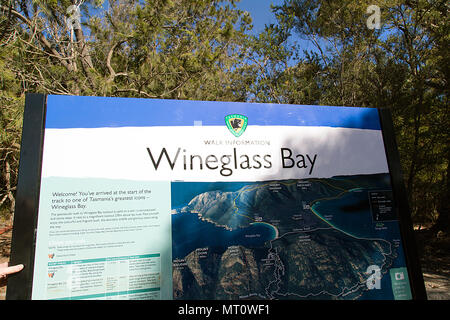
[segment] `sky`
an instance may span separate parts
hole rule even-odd
[[[237,8],[249,12],[253,20],[254,29],[254,33],[258,33],[264,30],[264,24],[276,23],[276,19],[270,8],[271,4],[277,5],[281,5],[285,0],[242,0],[236,3]],[[102,6],[103,11],[108,8],[109,4],[107,0],[105,0]],[[91,11],[95,14],[96,10]]]
[[[282,5],[284,2],[284,0],[241,0],[238,2],[236,2],[236,8],[242,10],[247,11],[251,15],[253,23],[253,29],[250,33],[255,35],[263,31],[265,26],[272,23],[276,25],[277,21],[275,16],[270,8],[271,4],[276,5]],[[293,33],[289,40],[289,44],[293,44],[295,43],[300,45],[301,50],[309,50],[316,51],[317,49],[309,42],[300,38]],[[105,0],[103,7],[105,10],[108,5],[108,1]]]
[[[284,0],[242,0],[236,4],[237,8],[243,10],[247,11],[251,15],[253,22],[253,27],[252,34],[257,34],[263,31],[265,26],[272,23],[276,25],[277,21],[275,16],[270,8],[271,4],[281,6],[284,2]],[[293,33],[288,41],[290,45],[298,44],[301,51],[305,50],[317,52],[317,48],[310,42],[306,40],[302,39],[294,33]]]
[[[236,4],[237,8],[249,12],[253,20],[253,26],[254,24],[253,32],[258,33],[264,30],[265,24],[276,23],[276,19],[270,8],[271,4],[277,5],[281,5],[285,0],[242,0]]]

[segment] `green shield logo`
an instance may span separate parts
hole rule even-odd
[[[247,127],[248,119],[247,117],[239,114],[230,114],[225,117],[225,122],[227,126],[227,127],[232,134],[237,137],[241,136],[243,134]]]

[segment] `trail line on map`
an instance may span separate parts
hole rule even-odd
[[[287,232],[269,241],[270,245],[268,258],[274,260],[274,271],[273,273],[274,279],[267,284],[265,291],[269,298],[273,299],[276,295],[285,296],[294,295],[301,298],[306,298],[309,296],[319,296],[325,294],[335,297],[344,296],[361,289],[363,286],[363,282],[358,282],[350,288],[346,287],[343,288],[340,293],[334,294],[324,290],[317,293],[310,293],[306,295],[301,295],[289,292],[285,293],[279,293],[280,288],[280,284],[284,275],[285,267],[278,254],[276,248],[274,249],[272,245],[272,242],[289,234],[313,232],[319,230],[328,230],[332,229],[359,240],[374,241],[381,241],[389,244],[389,252],[387,253],[380,248],[380,252],[383,257],[383,263],[381,266],[382,271],[387,261],[387,257],[392,254],[392,244],[387,240],[379,238],[367,238],[359,237],[351,233],[341,229],[336,226],[329,221],[325,219],[314,209],[314,205],[318,202],[323,201],[328,201],[341,198],[344,195],[350,192],[363,189],[362,187],[356,186],[353,182],[346,180],[340,180],[352,183],[354,187],[350,189],[345,189],[334,185],[328,182],[313,178],[308,180],[325,184],[343,192],[331,197],[324,197],[315,199],[309,203],[310,210],[314,215],[331,227],[329,228],[317,228],[310,230],[303,231],[303,230]],[[275,182],[269,182],[267,183],[240,190],[233,200],[233,202],[235,209],[234,213],[247,218],[255,222],[266,223],[272,226],[271,224],[263,221],[258,221],[246,215],[239,213],[239,208],[236,203],[237,199],[243,194],[241,193],[252,191],[272,184]],[[298,179],[288,183],[280,182],[276,182],[286,186],[297,183]],[[271,291],[270,286],[275,286]],[[387,271],[385,269],[384,275]]]

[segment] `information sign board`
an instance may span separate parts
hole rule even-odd
[[[9,279],[7,299],[219,299],[422,299],[426,297],[416,253],[409,213],[401,179],[398,156],[389,112],[381,109],[338,107],[148,99],[42,95],[28,95],[26,101],[12,248],[12,263],[23,263],[27,268]]]

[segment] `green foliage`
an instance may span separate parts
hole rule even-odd
[[[136,4],[132,6],[123,4],[119,1],[110,1],[111,10],[105,15],[105,19],[91,19],[89,26],[93,40],[94,56],[99,64],[106,61],[106,68],[98,69],[101,74],[100,79],[106,79],[106,86],[99,84],[103,90],[102,95],[115,96],[131,96],[185,99],[221,99],[234,100],[234,96],[226,89],[230,82],[230,70],[243,62],[236,54],[244,38],[244,32],[249,29],[248,22],[240,11],[233,9],[232,5],[220,5],[214,1],[160,1],[147,1],[144,5]]]
[[[5,65],[3,58],[11,52],[0,46],[0,129],[0,205],[1,211],[0,218],[5,218],[10,217],[5,212],[11,213],[14,209],[15,201],[14,197],[17,180],[18,166],[23,108],[24,98],[16,94],[21,91],[20,81],[17,81],[13,70],[9,70]]]
[[[0,122],[2,131],[0,137],[0,207],[13,213],[14,207],[14,196],[17,177],[24,96],[28,92],[57,94],[112,96],[210,100],[245,100],[245,93],[236,93],[236,75],[231,71],[243,64],[243,57],[238,54],[250,27],[251,19],[235,8],[234,1],[184,0],[155,0],[149,1],[111,0],[102,8],[103,1],[81,1],[82,29],[71,31],[67,24],[67,8],[75,2],[68,0],[43,1],[1,0],[0,34],[8,35],[0,39]]]
[[[266,78],[262,81],[264,93],[257,93],[262,101],[287,101],[291,103],[310,103],[366,107],[382,107],[392,109],[404,176],[415,223],[440,222],[438,227],[448,231],[450,189],[449,184],[449,114],[448,110],[449,42],[448,4],[444,1],[378,1],[382,14],[382,29],[370,30],[366,25],[366,8],[374,1],[340,1],[290,0],[274,9],[284,32],[289,29],[314,45],[315,49],[308,52],[294,62],[294,66],[274,72],[264,71]],[[266,51],[260,61],[265,61],[265,67],[286,62],[285,49],[280,47],[278,56]],[[304,71],[301,77],[291,77],[295,69]],[[285,84],[294,85],[286,90],[280,90]],[[265,39],[262,43],[274,43]],[[267,37],[271,33],[266,29]]]
[[[67,25],[67,8],[74,2],[70,0],[1,0],[0,18],[0,121],[2,130],[0,138],[0,205],[13,210],[24,94],[30,92],[58,94],[209,100],[244,101],[302,104],[315,104],[388,108],[392,111],[405,181],[415,223],[438,222],[439,228],[448,229],[450,188],[448,129],[450,122],[448,109],[449,43],[448,3],[443,0],[425,0],[405,1],[395,0],[359,1],[285,0],[284,4],[271,8],[278,22],[267,26],[260,34],[250,35],[252,19],[249,14],[236,9],[235,1],[185,0],[111,0],[107,2],[99,0],[82,1],[82,29],[71,31]],[[366,26],[367,7],[373,3],[381,8],[381,30],[371,30]],[[300,38],[314,48],[305,50],[295,40]]]

